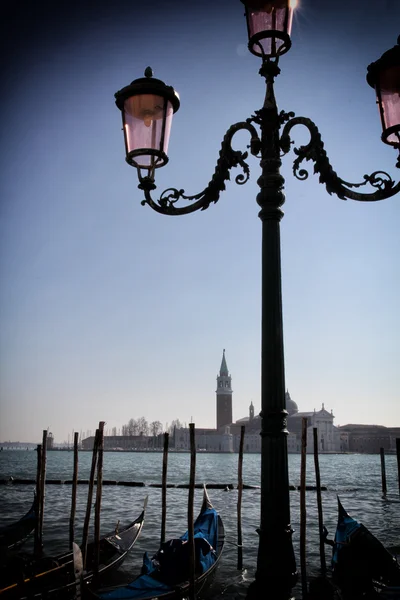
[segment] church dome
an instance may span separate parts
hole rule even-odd
[[[289,391],[285,392],[286,409],[289,415],[290,416],[296,413],[298,413],[298,407],[295,401],[291,399],[291,397],[289,393]]]

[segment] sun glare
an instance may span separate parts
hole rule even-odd
[[[295,9],[298,5],[298,0],[289,0],[289,7],[293,9]]]

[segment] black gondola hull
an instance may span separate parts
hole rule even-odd
[[[72,551],[61,555],[34,560],[30,557],[26,559],[20,555],[14,555],[14,573],[13,570],[13,562],[9,561],[7,566],[8,574],[6,586],[5,572],[3,570],[2,585],[0,592],[0,598],[5,600],[29,598],[66,598],[75,596],[76,584]],[[100,561],[98,571],[99,578],[110,571],[116,569],[120,566],[140,535],[144,523],[145,511],[144,509],[138,518],[121,531],[111,533],[100,540]],[[81,580],[84,586],[92,582],[94,575],[94,541],[87,546],[87,567]]]
[[[348,598],[357,598],[374,591],[375,582],[383,586],[400,586],[400,566],[397,561],[383,545],[365,526],[354,519],[347,513],[338,499],[339,515],[333,550],[333,558],[332,562],[334,581]]]
[[[37,522],[37,501],[35,496],[32,504],[28,512],[20,519],[16,522],[0,528],[0,552],[2,556],[7,553],[7,551],[12,550],[22,545],[23,543],[34,530]]]

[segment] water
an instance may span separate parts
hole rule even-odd
[[[398,489],[396,456],[386,456],[386,471],[388,491],[387,501],[381,498],[380,457],[376,455],[320,455],[321,484],[329,488],[322,493],[324,522],[332,537],[336,528],[338,494],[347,511],[361,521],[388,547],[400,546],[400,500]],[[214,599],[245,597],[247,587],[254,577],[258,544],[258,537],[255,531],[259,524],[260,489],[244,490],[242,503],[243,553],[244,571],[238,571],[236,567],[237,559],[237,491],[212,490],[208,494],[223,520],[226,532],[226,542],[223,558],[210,594]],[[103,490],[101,524],[102,534],[112,530],[119,518],[123,527],[140,513],[145,495],[149,496],[145,525],[141,536],[122,567],[113,576],[112,582],[130,581],[139,570],[144,550],[152,554],[157,550],[160,534],[161,488],[105,486]],[[64,550],[68,544],[69,518],[72,485],[47,485],[43,536],[46,552],[55,554]],[[105,453],[103,479],[141,481],[147,484],[161,482],[162,464],[162,453]],[[196,458],[196,483],[237,483],[237,455],[199,453]],[[0,526],[18,519],[27,509],[33,497],[33,485],[0,485]],[[36,451],[0,451],[0,478],[34,478],[36,471]],[[188,489],[167,489],[167,513],[166,538],[180,536],[187,529],[187,507]],[[316,493],[311,491],[307,493],[307,571],[310,576],[319,574],[319,550]],[[73,467],[73,452],[54,451],[47,454],[47,479],[71,480]],[[168,461],[168,483],[184,484],[189,482],[190,454],[170,453]],[[243,482],[249,485],[260,485],[260,454],[244,455]],[[293,541],[297,563],[299,568],[299,491],[290,491],[292,526],[294,530]],[[76,525],[76,539],[80,539],[86,504],[88,485],[78,486]],[[297,486],[300,482],[300,455],[289,455],[289,482]],[[91,453],[82,451],[79,455],[79,479],[88,479],[91,465]],[[313,456],[307,455],[307,485],[315,485]],[[200,508],[202,497],[201,489],[195,491],[195,515]],[[300,586],[296,586],[296,598],[301,598]],[[330,551],[327,547],[327,564],[330,560]]]

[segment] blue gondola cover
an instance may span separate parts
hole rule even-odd
[[[143,600],[160,596],[174,591],[176,586],[187,581],[189,574],[188,570],[189,558],[188,531],[181,538],[173,539],[163,544],[151,560],[146,552],[143,559],[142,574],[129,584],[109,591],[99,592],[97,596],[105,600],[128,599]],[[218,540],[218,515],[214,508],[208,508],[200,513],[194,524],[194,532],[196,563],[196,577],[206,572],[216,560],[216,551]]]

